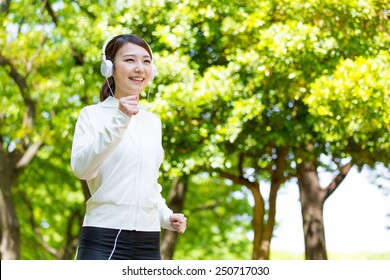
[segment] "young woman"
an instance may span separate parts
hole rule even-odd
[[[140,37],[129,34],[122,34],[109,39],[103,44],[101,73],[106,79],[100,91],[100,103],[84,107],[81,111],[77,122],[72,146],[71,167],[75,175],[80,179],[87,181],[91,196],[86,205],[86,210],[76,259],[160,259],[160,227],[182,233],[186,228],[186,217],[181,213],[174,214],[167,206],[161,194],[162,189],[158,181],[159,169],[163,158],[161,121],[157,116],[147,111],[139,102],[139,95],[154,77],[155,71],[152,52],[148,44]]]

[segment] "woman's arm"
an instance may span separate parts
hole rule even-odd
[[[103,162],[112,152],[120,142],[131,118],[124,114],[118,110],[114,115],[111,122],[105,122],[108,124],[96,128],[89,118],[91,117],[98,118],[102,116],[97,112],[92,112],[90,117],[88,111],[85,107],[80,113],[76,126],[73,140],[71,156],[71,168],[77,178],[85,180],[90,180],[97,176],[100,167]],[[95,123],[99,123],[99,118],[93,122]]]

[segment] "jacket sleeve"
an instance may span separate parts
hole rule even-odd
[[[170,209],[168,207],[165,203],[161,209],[160,207],[160,226],[165,229],[172,230],[170,231],[175,231],[175,230],[172,226],[170,221],[169,220],[170,217],[173,213],[174,212]]]
[[[166,202],[161,193],[162,191],[162,187],[161,185],[157,183],[158,190],[160,195],[159,200],[159,209],[160,227],[166,229],[173,231],[175,231],[175,229],[171,226],[171,222],[169,220],[170,216],[174,213],[173,212],[166,204]],[[160,120],[158,117],[158,137],[161,144],[162,138],[162,125]],[[164,151],[162,147],[161,148],[162,156],[163,158]]]
[[[98,175],[99,168],[103,162],[112,152],[120,142],[129,123],[131,118],[124,114],[118,110],[112,118],[112,122],[107,122],[107,124],[100,129],[95,128],[89,117],[87,108],[83,108],[80,113],[76,126],[72,145],[71,160],[71,168],[76,177],[83,180],[89,180],[94,178]]]
[[[170,216],[174,213],[173,212],[166,204],[165,200],[162,196],[160,196],[159,211],[160,223],[160,227],[166,229],[173,231],[175,231],[173,227],[172,228],[171,223],[169,220]],[[160,184],[158,184],[160,191],[162,190],[162,188]],[[160,193],[160,195],[161,195],[161,191]]]

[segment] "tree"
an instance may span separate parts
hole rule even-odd
[[[312,248],[306,250],[306,258],[310,259],[321,258],[326,258],[326,255],[322,255],[325,251],[325,240],[324,235],[319,239],[315,237],[316,229],[323,235],[322,210],[323,205],[327,198],[334,192],[353,164],[361,169],[366,165],[372,168],[379,162],[388,166],[390,162],[387,155],[390,150],[389,135],[387,128],[390,121],[390,113],[389,109],[390,101],[389,85],[388,78],[389,56],[387,52],[380,52],[375,58],[367,58],[359,57],[354,60],[349,59],[343,60],[330,77],[321,77],[311,85],[311,94],[307,97],[306,101],[312,114],[319,117],[314,127],[328,143],[327,149],[338,166],[342,163],[343,159],[350,158],[349,162],[340,168],[340,172],[327,188],[321,188],[316,172],[318,165],[314,162],[301,164],[299,174],[304,176],[299,178],[306,248]],[[311,184],[304,181],[311,178]],[[316,217],[307,215],[312,212]]]
[[[71,249],[75,249],[74,239],[79,233],[69,226],[82,211],[72,196],[77,182],[69,176],[69,157],[67,156],[73,132],[73,124],[77,116],[73,109],[81,105],[81,100],[88,100],[90,86],[97,80],[92,79],[86,84],[82,74],[91,72],[93,64],[83,65],[86,56],[81,55],[80,41],[61,37],[61,33],[66,31],[66,24],[60,25],[61,14],[51,6],[49,1],[38,3],[31,9],[25,9],[26,1],[13,2],[9,1],[3,7],[1,17],[2,29],[0,35],[2,48],[0,52],[1,98],[0,130],[1,156],[0,166],[1,174],[0,186],[1,226],[1,258],[6,259],[20,259],[20,221],[31,226],[31,231],[27,231],[24,223],[22,232],[29,237],[33,231],[41,244],[49,252],[44,258],[69,258]],[[50,216],[54,212],[40,212],[46,202],[63,200],[64,206],[73,210],[62,212],[70,216],[62,216],[63,220],[59,222],[61,230],[53,233],[56,239],[60,239],[64,247],[61,251],[52,246],[59,246],[56,241],[48,242],[42,233],[46,228],[55,226],[47,222],[54,221]],[[51,187],[50,183],[60,178],[66,178],[59,189],[65,190],[64,186],[70,186],[70,193],[61,198]],[[74,92],[82,92],[86,95],[76,96]],[[38,176],[25,176],[25,172],[33,174]],[[39,169],[47,166],[46,173]],[[33,178],[46,183],[38,184]],[[41,194],[43,199],[37,199]],[[62,172],[67,173],[65,177]]]
[[[175,204],[191,217],[188,231],[165,246],[168,258],[190,258],[184,252],[193,251],[192,258],[207,258],[221,256],[239,258],[235,250],[248,250],[245,230],[254,232],[252,252],[244,255],[256,259],[268,259],[275,219],[276,194],[286,181],[296,177],[301,191],[307,258],[327,258],[321,217],[324,201],[339,186],[351,165],[373,167],[380,161],[387,167],[389,121],[388,117],[387,50],[389,45],[386,1],[289,1],[187,1],[129,1],[116,6],[107,1],[92,3],[82,1],[46,2],[2,1],[0,41],[0,144],[0,193],[2,249],[2,258],[73,258],[83,211],[82,203],[88,196],[85,183],[77,181],[69,170],[69,155],[74,126],[80,108],[87,104],[98,102],[98,90],[103,81],[99,73],[102,43],[110,36],[124,32],[133,32],[146,38],[154,51],[158,75],[144,97],[149,96],[149,107],[162,117],[165,155],[161,181],[165,188],[182,185],[188,195],[181,194]],[[317,174],[323,170],[334,171],[335,180],[327,190],[321,189]],[[210,248],[210,241],[228,244],[226,249]],[[251,230],[248,199],[252,196],[254,201]],[[356,112],[366,116],[363,122],[356,117]],[[307,215],[311,206],[317,213],[313,216]],[[199,228],[190,228],[194,218]],[[19,246],[25,249],[19,254]]]
[[[316,127],[316,123],[322,123],[317,114],[313,114],[305,100],[310,95],[311,85],[332,73],[341,61],[362,55],[373,56],[381,49],[387,49],[386,23],[383,19],[384,3],[378,2],[374,5],[352,1],[341,4],[334,1],[309,2],[293,1],[268,1],[261,3],[262,7],[249,6],[238,10],[232,17],[225,17],[221,27],[223,31],[221,41],[227,44],[220,49],[225,53],[218,56],[227,58],[224,67],[208,67],[195,89],[203,99],[212,103],[201,107],[204,111],[202,115],[209,119],[207,149],[214,151],[212,155],[205,153],[212,168],[222,176],[249,187],[257,198],[255,208],[255,234],[253,258],[268,258],[270,242],[272,238],[274,198],[281,184],[292,177],[297,177],[300,186],[305,230],[306,257],[310,259],[327,259],[322,218],[322,206],[325,200],[341,183],[354,161],[343,166],[338,163],[350,157],[354,144],[329,143],[327,137]],[[340,170],[326,191],[321,190],[317,175],[319,166],[331,170],[333,165],[321,162],[321,155],[330,155]],[[268,201],[270,207],[268,213],[264,210],[265,204],[257,184],[263,179],[274,183]],[[370,149],[370,157],[381,163],[383,150]],[[372,136],[380,135],[386,139],[387,131],[379,129],[367,132]],[[209,6],[212,15],[217,15],[218,8]],[[366,159],[359,164],[371,164]],[[322,89],[328,90],[327,85],[322,83]],[[309,213],[315,208],[315,216]],[[214,94],[214,98],[209,98],[210,93]],[[381,90],[379,94],[387,94]],[[338,19],[336,23],[331,18]]]

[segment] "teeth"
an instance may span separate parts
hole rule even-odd
[[[129,79],[133,80],[142,81],[145,79],[138,77],[134,77]]]

